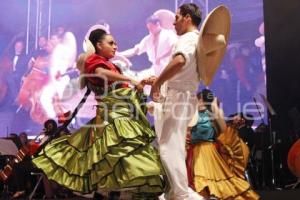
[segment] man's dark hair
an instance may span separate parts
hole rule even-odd
[[[97,42],[101,41],[104,37],[106,34],[107,36],[107,32],[101,29],[96,29],[92,31],[89,36],[89,39],[93,45],[95,49],[97,49],[96,46]]]
[[[180,11],[180,14],[183,16],[190,15],[193,24],[198,27],[201,22],[202,18],[201,16],[202,14],[200,9],[196,4],[192,3],[186,3],[188,4],[184,4],[179,7]]]
[[[156,16],[155,15],[151,15],[151,16],[147,18],[146,23],[147,25],[148,23],[155,24],[160,23],[160,19]]]

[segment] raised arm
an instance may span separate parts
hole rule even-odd
[[[118,54],[127,58],[129,58],[133,56],[137,55],[138,51],[138,49],[135,45],[135,47],[129,49],[118,53]]]
[[[216,97],[215,97],[211,105],[211,107],[214,118],[220,129],[220,131],[221,133],[225,131],[227,127],[226,123],[224,119],[224,114],[223,110],[219,107],[217,102],[218,102]]]

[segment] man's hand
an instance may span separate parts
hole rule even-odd
[[[154,102],[159,102],[161,98],[160,89],[160,85],[155,81],[153,85],[152,86],[150,94],[151,97]]]
[[[146,85],[153,85],[157,78],[158,77],[152,76],[151,77],[143,79],[141,82],[141,84]]]

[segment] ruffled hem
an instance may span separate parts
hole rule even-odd
[[[251,188],[249,184],[249,183],[244,180],[234,176],[227,179],[217,180],[210,180],[203,177],[196,176],[195,178],[194,176],[195,187],[197,192],[200,192],[207,187],[211,196],[213,196],[219,199],[234,199],[238,200],[241,199],[254,200],[259,199],[259,197]]]
[[[98,107],[97,116],[87,124],[69,137],[62,137],[54,140],[44,148],[36,158],[33,158],[33,162],[36,166],[44,171],[48,178],[72,190],[87,193],[98,190],[124,190],[124,188],[140,193],[162,193],[163,189],[163,184],[160,175],[164,174],[159,157],[158,152],[150,144],[155,137],[155,134],[148,125],[141,120],[135,120],[128,117],[128,107],[120,107],[114,112],[109,112],[109,122],[104,122],[100,116],[103,116],[103,109]],[[144,115],[140,110],[139,114]],[[121,92],[126,89],[120,89]],[[127,88],[126,91],[130,92]]]
[[[155,155],[148,154],[149,152],[154,151],[150,145],[138,148],[133,152],[119,158],[117,162],[115,162],[114,166],[110,166],[109,160],[105,159],[93,164],[93,168],[85,173],[84,175],[73,174],[69,173],[75,168],[69,165],[62,166],[58,165],[51,155],[49,156],[49,152],[44,152],[36,158],[32,160],[36,166],[44,171],[48,178],[72,190],[84,193],[89,193],[93,191],[110,190],[114,191],[121,190],[131,190],[134,192],[161,193],[163,190],[163,186],[162,181],[159,175],[164,173],[163,172],[158,164],[157,166],[153,161],[157,160]],[[147,166],[150,170],[146,170]]]
[[[233,173],[237,176],[241,178],[245,177],[244,176],[244,173],[248,163],[249,155],[249,150],[248,146],[244,143],[240,137],[239,138],[238,132],[235,128],[228,126],[226,131],[219,136],[217,140],[221,143],[220,152],[221,155]]]
[[[259,197],[251,188],[249,183],[245,180],[236,176],[230,169],[226,163],[216,149],[213,143],[209,142],[203,142],[194,146],[193,152],[194,168],[194,185],[197,192],[201,192],[206,186],[209,190],[210,194],[220,199],[259,199]]]

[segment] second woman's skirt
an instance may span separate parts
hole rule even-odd
[[[210,195],[217,197],[219,199],[248,199],[246,200],[255,199],[259,199],[259,197],[251,188],[249,183],[243,179],[236,176],[234,174],[218,152],[215,146],[212,142],[201,142],[194,146],[193,151],[193,161],[194,183],[196,191],[200,192],[206,188],[209,190]]]

